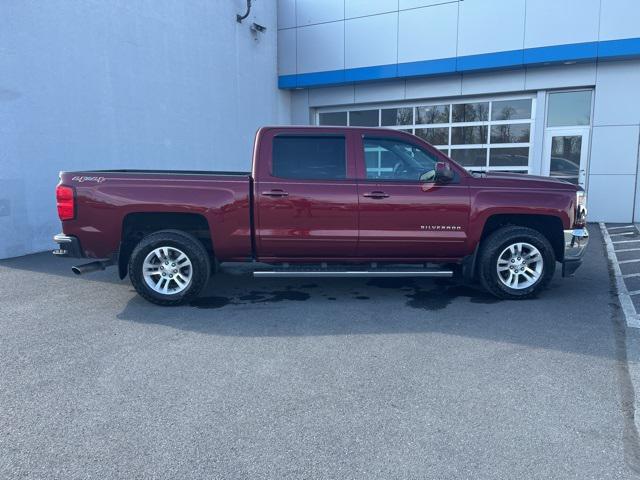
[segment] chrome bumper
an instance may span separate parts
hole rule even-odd
[[[563,276],[568,276],[572,275],[582,262],[582,258],[584,254],[589,241],[589,234],[587,228],[580,228],[578,229],[564,230],[564,247],[563,270]]]
[[[72,236],[68,236],[62,233],[54,236],[53,241],[59,245],[59,248],[53,251],[53,255],[61,257],[69,257],[80,258],[84,257],[79,241],[76,237]]]

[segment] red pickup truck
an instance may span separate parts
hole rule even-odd
[[[572,184],[550,178],[508,173],[471,173],[426,142],[410,134],[390,129],[335,127],[264,127],[256,133],[252,172],[117,170],[62,172],[55,196],[63,233],[53,237],[59,246],[54,255],[97,259],[72,269],[79,274],[117,264],[121,279],[128,274],[139,295],[156,304],[176,305],[197,297],[221,262],[254,262],[254,276],[308,277],[359,276],[459,276],[479,282],[487,291],[501,298],[528,298],[549,283],[559,261],[564,275],[571,275],[580,264],[588,241],[584,190]]]

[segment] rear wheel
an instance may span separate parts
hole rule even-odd
[[[500,298],[509,299],[521,299],[534,297],[541,289],[547,286],[555,271],[555,257],[553,249],[546,237],[536,230],[527,227],[507,226],[498,230],[485,239],[481,247],[478,260],[479,278],[482,285],[488,292]]]
[[[151,302],[160,305],[178,305],[186,302],[196,297],[206,285],[211,269],[209,256],[206,250],[198,239],[188,233],[177,230],[163,230],[144,237],[132,252],[129,263],[129,274],[133,286],[142,297]]]

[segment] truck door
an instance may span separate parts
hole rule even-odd
[[[356,150],[359,154],[359,222],[360,226],[358,256],[368,258],[453,258],[466,254],[466,246],[469,211],[469,194],[463,178],[458,175],[448,184],[435,184],[423,180],[435,173],[435,165],[441,158],[424,147],[400,137],[378,137],[364,136]]]
[[[352,135],[341,130],[328,128],[312,132],[294,129],[270,130],[264,133],[258,149],[255,168],[256,180],[254,189],[256,220],[256,244],[259,259],[263,261],[306,259],[310,261],[321,261],[355,256],[358,234],[358,198],[353,155],[349,155],[353,142]]]

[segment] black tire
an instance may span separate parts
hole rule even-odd
[[[191,234],[178,230],[162,230],[148,235],[139,242],[131,254],[128,266],[128,272],[133,286],[140,296],[152,303],[164,306],[171,306],[183,304],[197,297],[206,285],[211,271],[211,265],[209,254],[200,241]],[[181,251],[188,257],[192,268],[190,281],[186,288],[178,293],[168,294],[157,292],[150,287],[145,280],[143,272],[143,263],[149,253],[160,247],[173,247]]]
[[[479,280],[483,288],[496,297],[503,299],[525,299],[534,297],[549,284],[555,272],[556,261],[553,249],[547,238],[538,231],[530,228],[518,226],[505,226],[489,235],[481,244],[478,260],[478,272]],[[531,285],[522,289],[511,288],[503,283],[499,278],[497,269],[499,256],[507,247],[518,242],[528,243],[538,249],[542,258],[542,271],[538,279]]]

